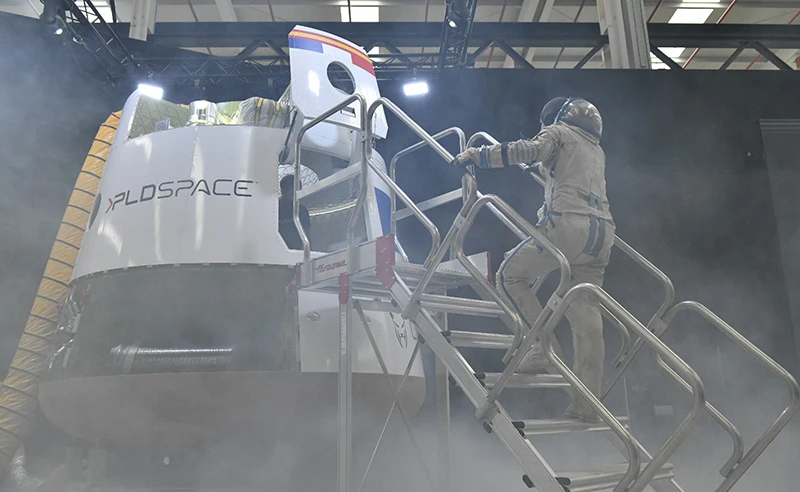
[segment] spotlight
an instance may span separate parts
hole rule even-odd
[[[138,87],[140,94],[153,98],[157,99],[161,99],[163,96],[163,89],[159,87],[151,85],[145,84],[139,84]]]
[[[46,25],[48,30],[53,34],[57,36],[63,35],[66,31],[65,13],[62,5],[59,0],[43,0],[43,10],[40,16],[40,20]]]
[[[469,12],[466,4],[466,0],[451,0],[447,3],[451,4],[447,14],[447,21],[449,26],[454,29],[460,26],[468,16]]]
[[[429,90],[428,87],[427,82],[423,81],[415,81],[407,83],[402,87],[406,96],[414,96],[427,94]]]

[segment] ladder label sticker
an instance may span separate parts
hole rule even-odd
[[[347,266],[347,260],[340,260],[334,262],[328,263],[324,263],[317,266],[315,271],[319,274],[320,273],[330,272]]]

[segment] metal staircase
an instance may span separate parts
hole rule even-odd
[[[356,104],[361,118],[360,194],[350,219],[347,249],[313,258],[299,219],[296,192],[295,222],[304,245],[304,261],[297,266],[297,289],[338,293],[340,305],[339,435],[338,491],[355,490],[351,474],[351,389],[350,342],[352,329],[359,318],[369,336],[396,400],[407,427],[409,422],[398,398],[400,390],[391,382],[362,310],[397,312],[415,326],[419,337],[437,356],[437,398],[446,407],[449,403],[449,380],[456,384],[476,408],[476,416],[506,447],[522,467],[524,484],[543,492],[582,492],[606,490],[638,492],[650,487],[657,492],[678,492],[684,490],[674,481],[672,467],[667,461],[685,439],[705,410],[728,432],[733,442],[732,456],[720,471],[723,479],[716,492],[729,491],[781,430],[798,409],[800,389],[791,375],[705,307],[695,302],[674,303],[674,290],[668,277],[617,236],[615,245],[663,283],[666,299],[646,326],[601,288],[592,284],[580,284],[569,289],[570,266],[563,254],[536,229],[499,197],[479,194],[474,177],[465,172],[461,189],[415,205],[394,181],[398,159],[428,145],[448,163],[454,158],[437,141],[449,135],[458,136],[460,150],[481,139],[496,143],[488,134],[478,133],[467,142],[462,131],[455,127],[431,136],[390,101],[382,97],[369,106],[357,93],[299,129],[295,142],[294,171],[300,175],[301,141],[306,131],[346,107]],[[782,413],[746,453],[739,432],[719,411],[706,401],[703,385],[698,375],[659,338],[681,311],[695,311],[785,381],[789,388],[789,403]],[[560,283],[529,332],[524,331],[519,315],[502,300],[482,269],[487,257],[479,255],[467,256],[463,250],[463,240],[479,212],[486,208],[521,239],[532,237],[560,263]],[[616,418],[601,402],[644,344],[649,347],[659,367],[692,396],[693,408],[656,454],[651,456],[627,430],[627,418]],[[550,336],[570,303],[579,295],[593,294],[602,307],[603,315],[621,333],[622,349],[614,361],[615,371],[609,378],[601,395],[593,396],[552,349]],[[603,432],[628,461],[624,466],[607,469],[564,473],[554,471],[528,438],[539,434]],[[587,423],[575,420],[513,420],[498,400],[506,388],[572,390],[590,402],[603,423]],[[372,128],[366,124],[379,106],[389,110],[420,137],[422,141],[394,155],[388,174],[371,160]],[[354,229],[365,202],[368,171],[382,179],[392,192],[392,233],[360,244],[354,244]],[[396,236],[396,221],[413,215],[431,234],[432,246],[425,262],[420,265],[409,262]],[[450,330],[447,325],[447,313],[500,318],[511,332],[507,335]],[[459,350],[466,347],[503,351],[505,368],[500,374],[476,373]],[[554,369],[553,374],[519,374],[516,367],[533,344],[541,327],[545,352]],[[463,201],[459,213],[443,239],[424,211],[455,200]],[[482,299],[447,296],[449,289],[470,285]],[[448,408],[439,409],[444,427],[449,425]],[[439,483],[441,490],[447,489],[446,475]],[[407,207],[396,210],[397,198]],[[417,353],[416,349],[406,371],[406,377]],[[442,262],[449,250],[451,261]],[[630,332],[638,337],[632,342]]]

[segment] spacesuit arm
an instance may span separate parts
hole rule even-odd
[[[555,154],[558,147],[558,142],[557,135],[553,132],[545,129],[532,139],[524,139],[513,142],[495,145],[491,146],[489,163],[491,167],[504,167],[513,166],[519,163],[538,163],[550,160]]]
[[[559,145],[558,137],[554,132],[545,129],[532,139],[525,139],[477,148],[468,149],[457,158],[458,163],[464,164],[471,161],[483,168],[496,168],[514,166],[519,163],[531,163],[547,161],[554,156]]]

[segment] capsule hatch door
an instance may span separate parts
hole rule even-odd
[[[289,42],[292,96],[293,102],[307,119],[315,118],[354,93],[362,94],[368,106],[380,98],[380,94],[372,62],[366,52],[360,47],[340,37],[308,27],[297,26],[289,33]],[[328,120],[353,129],[360,129],[360,114],[357,102],[331,116]],[[388,129],[384,109],[380,106],[375,113],[373,120],[374,135],[385,139]]]

